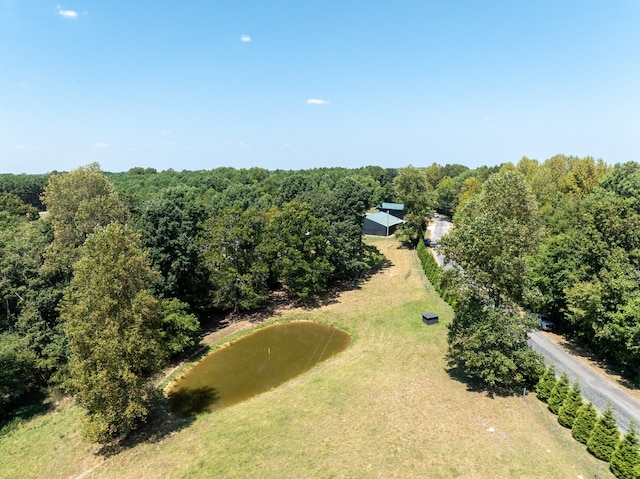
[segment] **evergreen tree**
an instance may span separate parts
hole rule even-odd
[[[583,404],[580,385],[578,380],[576,380],[571,388],[558,412],[558,421],[563,427],[571,428],[575,420],[578,410]]]
[[[609,461],[620,440],[617,422],[610,404],[608,404],[602,416],[598,417],[587,443],[587,450],[593,455],[599,459]]]
[[[151,270],[147,257],[141,250],[140,239],[129,227],[114,223],[89,236],[80,250],[80,258],[74,266],[74,275],[70,286],[65,292],[61,308],[61,316],[70,346],[69,370],[70,374],[69,385],[76,395],[77,401],[85,410],[85,438],[102,443],[108,443],[124,436],[146,417],[151,396],[148,378],[162,366],[164,353],[162,345],[162,328],[159,302],[151,296],[149,289],[158,276]]]
[[[590,400],[588,403],[584,404],[578,411],[572,427],[572,436],[578,441],[584,444],[588,441],[594,426],[597,419],[597,411]]]
[[[536,386],[535,389],[538,399],[546,403],[549,399],[551,392],[555,386],[557,381],[556,374],[555,366],[552,364],[546,368],[545,373],[541,377]]]
[[[550,394],[548,402],[548,407],[550,411],[557,415],[559,410],[563,403],[569,392],[570,387],[570,383],[569,378],[566,372],[563,372],[560,377]]]
[[[616,477],[623,479],[636,479],[639,477],[636,472],[640,472],[640,460],[639,441],[637,429],[635,423],[631,422],[629,430],[618,444],[610,459],[610,468]]]

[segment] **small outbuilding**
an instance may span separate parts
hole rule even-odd
[[[377,208],[379,211],[387,213],[397,218],[402,219],[404,218],[404,204],[384,202],[377,206]]]
[[[438,323],[438,319],[439,319],[437,314],[433,312],[427,312],[422,314],[422,319],[425,324],[430,325]]]
[[[365,216],[363,228],[363,233],[367,235],[386,236],[390,236],[394,234],[398,225],[404,223],[404,221],[396,217],[384,212],[378,212],[376,213],[372,213]]]

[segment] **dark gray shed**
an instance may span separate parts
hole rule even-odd
[[[438,316],[436,313],[432,312],[427,312],[422,314],[422,319],[425,324],[429,325],[433,324],[438,323]]]
[[[398,225],[404,222],[403,220],[384,212],[379,212],[375,213],[372,213],[365,216],[363,228],[363,233],[368,235],[387,236],[393,235]]]

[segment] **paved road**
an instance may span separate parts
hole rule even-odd
[[[440,240],[440,238],[448,232],[452,225],[451,221],[446,217],[439,215],[438,218],[434,218],[433,224],[429,226],[430,238],[432,248],[436,247]],[[432,251],[439,265],[445,269],[453,267],[451,264],[444,265],[444,256],[436,252],[433,248]]]
[[[574,357],[538,331],[529,334],[529,343],[532,349],[539,351],[544,356],[547,363],[554,365],[558,374],[566,371],[572,383],[578,378],[581,386],[583,398],[592,401],[598,410],[603,410],[606,406],[610,402],[619,425],[623,430],[627,430],[631,419],[640,426],[640,402],[628,394],[624,390],[608,380]]]

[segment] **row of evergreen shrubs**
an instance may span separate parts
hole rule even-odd
[[[425,247],[424,241],[420,241],[416,249],[417,255],[421,263],[423,269],[429,281],[438,292],[442,294],[441,287],[442,270],[430,250],[430,248]]]
[[[624,479],[640,479],[640,442],[636,425],[632,422],[627,433],[621,439],[617,422],[610,404],[606,408],[600,416],[591,401],[585,403],[582,398],[580,385],[578,380],[571,385],[568,375],[564,372],[557,378],[555,369],[552,364],[546,370],[536,386],[537,397],[548,404],[549,410],[558,416],[558,421],[563,427],[571,428],[573,438],[586,445],[589,452],[597,458],[609,462],[610,468],[616,477]]]

